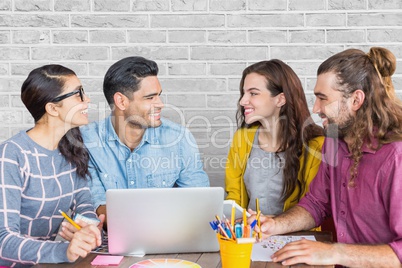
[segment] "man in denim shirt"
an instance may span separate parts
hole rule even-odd
[[[209,187],[208,175],[204,172],[197,145],[191,133],[184,127],[165,119],[161,119],[161,111],[164,106],[160,97],[162,90],[157,76],[159,68],[155,62],[141,57],[127,57],[113,64],[106,73],[103,86],[104,95],[112,111],[110,116],[103,120],[89,124],[81,129],[84,142],[89,151],[90,157],[89,167],[91,175],[90,184],[93,202],[98,214],[106,214],[106,191],[109,189],[177,187]]]

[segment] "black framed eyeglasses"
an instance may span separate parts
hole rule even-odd
[[[81,101],[83,102],[85,98],[85,92],[83,88],[84,87],[80,87],[80,88],[69,93],[62,95],[59,96],[53,99],[51,102],[58,102],[74,95],[78,93],[79,93]]]

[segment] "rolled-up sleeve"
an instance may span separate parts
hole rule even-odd
[[[331,159],[332,150],[327,148],[333,148],[333,144],[328,144],[330,143],[329,139],[325,139],[324,144],[322,148],[322,160],[317,173],[315,177],[310,184],[309,190],[306,194],[300,201],[298,205],[304,208],[311,214],[314,219],[317,226],[321,225],[322,221],[327,217],[331,215],[331,190],[330,188],[331,184],[329,171],[330,167],[333,163],[328,159]]]
[[[402,154],[397,154],[394,159],[393,163],[390,163],[390,167],[386,170],[390,173],[386,175],[389,182],[390,187],[383,187],[382,195],[387,199],[389,195],[389,223],[391,232],[395,234],[394,240],[389,244],[394,251],[402,264],[402,203],[400,200],[400,194],[402,191]]]
[[[330,193],[329,183],[329,179],[326,175],[326,163],[321,163],[320,167],[316,176],[311,183],[309,191],[300,201],[297,205],[304,208],[311,214],[314,219],[317,226],[321,225],[322,221],[331,214]]]

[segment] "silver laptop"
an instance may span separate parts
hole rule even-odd
[[[216,215],[222,216],[224,194],[223,187],[199,187],[197,188],[161,188],[139,189],[118,189],[108,190],[106,194],[108,237],[108,246],[110,254],[128,255],[168,253],[207,252],[219,251],[219,247],[215,232],[210,227],[209,222],[214,220]]]

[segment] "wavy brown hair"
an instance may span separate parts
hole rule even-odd
[[[300,168],[300,157],[304,146],[306,146],[306,151],[302,170],[303,182],[305,178],[305,164],[308,158],[307,148],[309,140],[323,135],[323,129],[312,122],[305,124],[310,120],[310,115],[304,91],[300,80],[292,68],[283,62],[277,59],[273,59],[268,61],[262,61],[249,66],[243,72],[240,84],[240,95],[236,117],[239,128],[250,127],[254,125],[261,125],[258,121],[249,125],[245,123],[244,108],[239,104],[244,94],[244,80],[248,74],[255,73],[264,76],[266,80],[266,89],[270,92],[272,97],[276,96],[282,92],[286,99],[286,103],[281,107],[279,115],[279,131],[278,136],[282,137],[280,143],[277,153],[283,151],[285,155],[285,164],[283,170],[284,178],[284,182],[282,194],[282,200],[287,199],[299,185],[300,189],[297,199],[299,200],[303,192],[306,185],[299,182],[298,177],[298,172]]]
[[[365,141],[373,150],[379,150],[382,145],[396,141],[402,140],[402,106],[400,100],[395,96],[395,92],[391,77],[395,71],[396,67],[396,59],[392,52],[387,49],[379,47],[372,47],[367,54],[361,50],[355,49],[349,49],[339,53],[329,58],[320,65],[317,72],[318,75],[330,72],[336,74],[336,82],[337,90],[343,93],[345,99],[358,89],[363,91],[365,95],[364,101],[357,113],[348,135],[351,141],[348,145],[352,155],[353,163],[350,172],[350,182],[352,186],[356,177],[359,163],[362,156],[362,146]],[[378,144],[375,148],[372,142],[373,139],[378,140]]]

